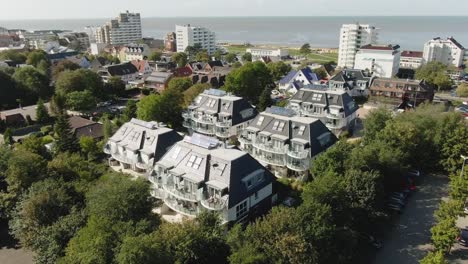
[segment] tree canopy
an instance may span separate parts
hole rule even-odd
[[[177,52],[179,53],[174,53],[172,56],[172,61],[174,61],[177,65],[179,67],[183,67],[187,64],[188,60],[188,55],[186,53],[182,52]]]
[[[438,90],[443,90],[450,89],[452,82],[447,74],[448,68],[445,64],[436,61],[432,61],[425,64],[416,70],[415,78],[420,80],[424,79],[426,81],[430,84],[432,84],[436,86]]]
[[[173,128],[181,127],[182,123],[182,107],[184,98],[182,92],[176,89],[166,89],[161,95],[151,94],[141,99],[137,104],[137,118],[147,121],[156,121],[165,123],[169,125]]]
[[[279,62],[272,62],[267,64],[268,69],[269,69],[274,80],[277,81],[279,80],[291,71],[291,65],[287,64],[282,61],[277,61]]]
[[[309,43],[304,43],[306,44],[303,44],[299,50],[299,52],[303,55],[307,55],[311,53],[311,47]]]

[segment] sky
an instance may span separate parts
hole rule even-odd
[[[468,9],[468,1],[464,0],[339,0],[168,0],[46,0],[0,0],[0,20],[44,19],[79,18],[113,18],[120,12],[128,9],[132,12],[140,12],[143,17],[162,17],[189,16],[202,17],[213,16],[217,17],[230,16],[393,16],[410,16],[414,15],[423,16],[465,16]]]

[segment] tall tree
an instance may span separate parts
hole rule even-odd
[[[140,119],[148,121],[157,121],[165,123],[169,125],[173,128],[177,128],[181,126],[182,122],[182,106],[184,98],[182,93],[176,89],[166,89],[161,95],[157,95],[153,94],[145,97],[138,103],[137,116]]]
[[[26,63],[35,67],[42,61],[48,61],[47,55],[45,51],[41,50],[33,50],[35,51],[31,51],[27,56],[27,58]]]
[[[258,109],[258,110],[262,112],[265,111],[266,108],[271,106],[273,103],[271,96],[272,89],[268,87],[266,87],[262,92],[259,98]]]
[[[115,76],[109,78],[107,82],[104,86],[107,97],[121,97],[125,95],[126,85],[124,81],[119,77]]]
[[[223,52],[219,49],[218,49],[214,52],[213,57],[217,60],[221,60],[223,55]]]
[[[179,53],[174,53],[172,56],[172,61],[174,61],[177,65],[179,67],[183,67],[187,64],[188,60],[188,55],[186,53],[182,52],[177,52]]]
[[[178,78],[173,78],[169,81],[168,85],[168,89],[172,90],[176,90],[180,92],[183,92],[190,88],[193,84],[191,79],[188,77],[180,77]]]
[[[287,64],[282,61],[280,61],[276,62],[268,63],[267,66],[271,73],[275,81],[281,80],[280,79],[291,71],[291,65]]]
[[[242,61],[245,62],[252,62],[252,54],[247,52],[243,54],[242,57]]]
[[[39,99],[36,106],[36,121],[40,124],[45,124],[50,120],[50,116],[46,107],[44,104],[44,101],[41,99]]]
[[[96,99],[92,92],[88,90],[84,90],[86,91],[75,91],[71,92],[66,95],[66,102],[67,108],[76,111],[88,111],[94,109],[96,105]]]
[[[64,60],[57,63],[57,64],[52,67],[52,73],[53,79],[57,79],[60,74],[65,71],[72,71],[77,70],[81,68],[80,65],[77,64],[69,60]]]
[[[190,88],[183,92],[184,98],[184,107],[188,107],[193,101],[197,96],[205,90],[210,88],[210,85],[206,83],[198,83],[194,85],[190,87]]]
[[[5,60],[11,60],[15,63],[18,64],[22,64],[26,62],[27,58],[25,54],[21,52],[19,52],[15,50],[7,50],[0,52],[0,59]]]
[[[103,87],[103,83],[101,77],[96,73],[90,70],[82,69],[72,71],[66,71],[60,74],[56,82],[56,94],[60,94],[65,95],[71,92],[89,90],[95,97],[102,98],[106,97]]]
[[[303,44],[299,50],[300,54],[305,55],[307,55],[311,53],[311,47],[309,43],[304,43],[306,44]]]
[[[208,62],[210,61],[210,57],[207,51],[206,50],[202,50],[202,51],[197,52],[195,56],[195,60],[198,61],[204,62]]]
[[[16,70],[12,77],[16,82],[24,87],[28,93],[28,95],[36,98],[33,102],[37,101],[37,97],[45,98],[53,93],[53,92],[49,85],[49,81],[48,77],[34,67],[23,67]]]
[[[67,116],[61,113],[57,118],[54,128],[57,138],[55,147],[57,152],[71,152],[78,151],[79,147],[77,139],[72,132]]]
[[[125,108],[122,114],[122,116],[123,122],[127,122],[136,117],[137,106],[137,102],[134,100],[128,100]]]
[[[148,59],[152,61],[159,61],[161,60],[162,52],[158,51],[154,51],[156,52],[152,52],[149,57]]]
[[[432,61],[422,66],[416,70],[415,78],[421,80],[423,79],[429,83],[435,85],[438,90],[450,89],[452,82],[447,74],[448,67],[442,63],[436,61]]]
[[[225,55],[225,60],[229,63],[234,63],[236,61],[237,57],[238,56],[234,53],[229,53]]]

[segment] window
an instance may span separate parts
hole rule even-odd
[[[277,131],[281,131],[283,130],[285,126],[285,122],[275,121],[275,122],[272,129]]]
[[[256,124],[258,126],[262,125],[262,124],[264,120],[264,116],[260,116]]]
[[[192,155],[189,159],[186,165],[189,167],[192,167],[197,157],[194,155]]]
[[[246,214],[248,210],[247,205],[247,200],[246,200],[240,204],[236,206],[236,218],[239,218]]]
[[[322,94],[314,93],[312,97],[312,100],[316,101],[320,101],[322,98]]]
[[[224,110],[228,110],[231,104],[231,102],[226,102],[224,105]]]
[[[303,124],[302,126],[300,126],[298,133],[298,135],[303,135],[305,131],[305,127],[306,128]]]
[[[175,150],[172,156],[173,159],[177,159],[178,156],[181,150],[182,149],[178,146],[176,146]]]
[[[275,121],[272,129],[275,130],[277,130],[279,125],[279,121]]]
[[[259,199],[258,198],[258,192],[255,192],[254,197],[255,200]]]

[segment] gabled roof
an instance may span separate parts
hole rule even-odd
[[[161,83],[165,83],[171,78],[173,74],[169,72],[152,72],[150,76],[149,76],[144,80],[147,82]]]
[[[298,75],[301,74],[310,82],[312,83],[313,82],[319,81],[320,79],[317,74],[312,71],[309,67],[308,67],[295,71],[297,70],[293,70],[290,72],[278,82],[281,84],[287,84],[293,82]]]
[[[391,45],[375,45],[370,44],[363,46],[359,49],[374,50],[386,50],[390,51],[399,49],[401,47],[398,45],[393,46]]]
[[[406,51],[406,50],[401,52],[401,57],[407,57],[418,58],[422,58],[423,56],[423,52],[419,51]]]
[[[147,61],[145,60],[134,60],[130,62],[137,68],[140,73],[145,73],[146,65],[149,65]]]
[[[216,66],[218,67],[222,67],[224,66],[223,63],[219,60],[214,60],[216,61],[212,61],[208,62],[208,65],[212,68]]]
[[[450,41],[460,49],[464,50],[465,48],[457,41],[452,37],[449,37],[448,40]]]
[[[107,69],[107,70],[111,76],[121,76],[130,74],[134,74],[138,72],[138,69],[132,63],[128,62],[126,63],[108,66]]]
[[[102,124],[97,123],[93,121],[77,116],[73,116],[68,119],[68,121],[76,137],[79,138],[83,136],[89,136],[95,139],[102,138],[104,134],[103,133],[103,128]]]
[[[192,73],[192,71],[190,67],[186,66],[182,67],[180,67],[175,69],[174,71],[174,75],[177,77],[187,77],[191,75]]]
[[[352,69],[347,69],[341,71],[335,75],[330,79],[330,82],[342,82],[347,83],[351,81],[355,82],[358,81],[364,81],[368,82],[371,78],[370,74],[366,73],[364,70]]]

